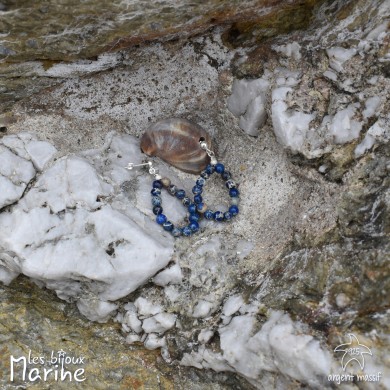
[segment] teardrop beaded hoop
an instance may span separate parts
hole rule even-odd
[[[156,222],[175,237],[185,236],[189,236],[199,231],[199,220],[203,217],[208,220],[213,220],[217,222],[229,221],[239,213],[238,203],[239,197],[239,191],[235,183],[232,179],[230,172],[225,170],[224,165],[216,160],[214,152],[208,149],[207,144],[201,140],[200,147],[205,150],[211,159],[211,162],[201,174],[192,190],[193,198],[188,197],[183,189],[179,189],[171,183],[170,179],[161,177],[152,166],[152,162],[136,165],[130,163],[126,169],[132,169],[139,166],[149,166],[149,173],[155,176],[155,180],[153,182],[151,191],[153,212],[156,216]],[[211,176],[215,172],[221,175],[229,192],[231,199],[231,204],[227,212],[209,210],[203,200],[202,195],[206,182]],[[188,210],[187,225],[180,227],[175,227],[163,212],[161,194],[162,188],[166,188],[169,194],[179,199]]]
[[[194,194],[194,202],[196,205],[198,212],[204,215],[205,219],[214,220],[218,222],[229,221],[239,213],[238,205],[239,193],[236,184],[231,177],[231,173],[227,171],[222,163],[216,163],[215,165],[209,164],[201,174],[192,190]],[[203,194],[204,186],[213,173],[217,173],[221,175],[229,192],[231,199],[231,204],[227,212],[217,211],[213,211],[204,204],[201,194]]]
[[[156,222],[164,228],[164,230],[169,231],[174,237],[178,237],[182,235],[189,236],[199,230],[198,217],[194,215],[189,214],[188,220],[189,224],[183,227],[175,227],[173,223],[167,219],[167,216],[163,212],[161,194],[161,190],[164,186],[167,189],[168,193],[180,200],[185,207],[190,207],[192,203],[190,198],[188,197],[183,189],[179,189],[174,185],[171,184],[170,179],[166,178],[162,178],[161,180],[155,180],[152,185],[153,187],[151,191],[152,197],[153,212],[156,216]]]

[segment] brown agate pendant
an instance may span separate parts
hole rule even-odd
[[[211,138],[203,128],[196,124],[185,119],[177,118],[171,118],[162,120],[150,126],[141,138],[141,150],[149,156],[156,156],[179,169],[188,173],[198,174],[211,162],[207,152],[199,147],[199,141],[203,139],[211,149]]]

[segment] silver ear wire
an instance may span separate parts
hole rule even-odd
[[[149,174],[154,175],[156,180],[160,180],[161,178],[161,176],[156,172],[158,172],[156,168],[153,167],[153,163],[150,161],[148,161],[148,162],[140,164],[129,163],[126,169],[131,170],[134,168],[146,166],[149,166],[149,171],[148,169]]]
[[[199,142],[201,149],[205,150],[207,154],[210,158],[211,165],[216,165],[218,161],[217,160],[213,151],[209,149],[206,142],[202,140],[203,141],[199,141]]]
[[[152,167],[152,163],[150,160],[149,162],[141,164],[139,164],[129,163],[127,167],[126,168],[126,169],[131,170],[136,167],[139,167],[149,165],[151,167]]]

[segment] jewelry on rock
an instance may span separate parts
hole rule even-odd
[[[195,123],[183,118],[166,118],[150,125],[145,131],[140,140],[140,149],[148,156],[157,157],[171,165],[187,173],[198,174],[210,163],[210,159],[205,150],[199,148],[199,140],[202,139],[211,147],[212,143],[210,135],[202,127]]]
[[[232,180],[231,173],[227,171],[222,163],[218,162],[213,151],[209,149],[205,141],[202,137],[199,141],[199,147],[205,151],[210,158],[210,164],[202,171],[193,188],[192,187],[193,198],[190,198],[183,189],[180,189],[170,182],[171,180],[158,174],[151,161],[143,164],[137,164],[129,163],[127,169],[131,170],[136,167],[149,166],[149,174],[154,176],[151,193],[153,212],[156,216],[156,222],[163,227],[163,229],[171,233],[173,237],[190,236],[199,231],[199,221],[202,217],[208,220],[213,220],[217,222],[225,222],[229,221],[239,213],[238,203],[239,197],[239,191],[235,182]],[[210,210],[203,200],[202,195],[206,181],[210,178],[213,173],[218,173],[225,182],[231,198],[231,204],[227,212]],[[170,195],[174,196],[181,201],[188,211],[188,222],[185,226],[179,227],[175,226],[167,217],[163,212],[161,194],[163,187],[167,190]]]

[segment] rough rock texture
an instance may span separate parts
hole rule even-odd
[[[163,361],[181,369],[185,388],[300,388],[333,388],[336,382],[328,377],[343,373],[335,347],[348,341],[349,332],[372,351],[362,371],[357,364],[349,366],[351,373],[382,374],[380,382],[348,381],[342,385],[349,389],[390,388],[389,323],[390,194],[389,189],[389,66],[388,1],[364,1],[292,2],[287,6],[275,1],[267,14],[244,16],[259,5],[250,1],[238,21],[226,16],[226,23],[201,33],[190,23],[194,36],[185,28],[172,42],[168,30],[136,48],[126,38],[114,54],[96,44],[100,57],[91,63],[57,62],[47,70],[59,85],[30,96],[32,89],[4,115],[0,157],[16,168],[13,173],[5,164],[0,174],[10,193],[1,192],[0,237],[1,279],[9,285],[4,301],[7,305],[22,272],[40,285],[54,290],[59,297],[76,303],[81,313],[92,321],[109,321],[101,327],[121,330],[106,337],[132,345],[141,341],[148,350],[160,348]],[[136,139],[150,123],[169,116],[180,116],[196,121],[211,133],[219,158],[231,170],[241,192],[239,216],[229,225],[202,221],[200,233],[188,239],[171,240],[152,220],[149,204],[151,178],[140,171],[135,174],[123,169],[130,160],[141,161]],[[227,206],[226,191],[214,178],[205,191],[205,203],[223,208]],[[189,192],[195,178],[155,160],[160,170]],[[184,217],[174,199],[166,197],[167,214],[177,221]],[[144,256],[147,245],[149,263],[126,261],[126,254]],[[121,240],[126,231],[138,237],[140,248]],[[29,237],[23,217],[34,214],[29,225],[37,226]],[[42,146],[34,156],[29,151],[31,142]],[[36,87],[35,71],[26,76]],[[121,267],[113,272],[112,261],[121,261]],[[36,90],[45,87],[43,73]],[[13,92],[6,99],[8,105],[16,99]],[[97,345],[94,354],[105,354]],[[120,383],[122,378],[114,377],[112,383]],[[7,146],[12,140],[19,148]],[[108,219],[98,217],[109,211]],[[80,238],[91,244],[86,248]],[[61,245],[70,246],[61,253]],[[103,230],[96,229],[100,220]]]
[[[186,0],[179,2],[170,0],[153,3],[147,0],[118,0],[102,3],[95,0],[80,1],[68,0],[61,2],[53,0],[43,2],[14,0],[1,2],[0,13],[0,67],[2,75],[0,83],[0,113],[9,109],[13,102],[26,97],[76,74],[83,75],[113,68],[121,64],[121,53],[116,54],[117,50],[149,42],[190,37],[204,32],[216,26],[222,26],[225,41],[230,45],[237,45],[249,36],[255,40],[261,40],[285,32],[306,27],[310,23],[313,6],[324,0],[292,0],[287,4],[282,0],[251,0],[243,2],[219,1],[194,2]]]
[[[23,356],[40,357],[50,360],[53,352],[56,357],[59,350],[64,350],[69,357],[84,358],[83,363],[75,367],[85,369],[85,374],[80,376],[86,380],[77,384],[66,381],[55,381],[51,377],[47,382],[39,381],[27,384],[30,389],[67,389],[71,388],[100,389],[168,389],[188,389],[189,376],[195,388],[223,390],[239,386],[239,379],[229,375],[220,374],[217,381],[210,386],[210,380],[199,377],[195,369],[189,371],[165,364],[159,352],[146,350],[139,345],[130,347],[124,341],[116,324],[98,324],[87,321],[79,313],[75,306],[60,300],[50,291],[41,289],[24,278],[18,278],[9,289],[1,285],[0,322],[1,352],[3,357],[0,361],[1,378],[0,385],[1,389],[16,389],[26,387],[26,381],[21,380],[20,371],[16,372],[14,383],[9,381],[10,363],[9,356],[19,357]],[[29,370],[43,366],[31,363],[27,365]],[[70,371],[74,371],[74,367],[70,366]]]
[[[15,194],[14,198],[7,196],[0,208],[16,202],[11,212],[4,211],[0,216],[2,251],[2,263],[1,270],[2,280],[6,282],[20,272],[45,286],[56,291],[58,296],[68,301],[77,297],[80,311],[93,320],[103,320],[116,309],[116,305],[108,302],[121,298],[133,291],[168,264],[173,252],[173,238],[160,234],[158,227],[150,221],[152,214],[146,219],[135,207],[135,203],[148,202],[145,198],[145,187],[139,183],[136,172],[127,170],[126,166],[131,161],[139,162],[142,158],[138,143],[132,136],[107,136],[106,147],[97,151],[89,150],[84,156],[66,156],[53,160],[52,165],[38,177],[33,176],[33,168],[24,166],[29,162],[17,156],[35,148],[38,141],[30,140],[29,134],[21,133],[16,137],[11,135],[2,138],[1,143],[10,147],[0,150],[0,158],[17,169],[15,175],[11,168],[3,169],[6,180],[10,180],[25,170],[29,175],[18,192],[3,185],[3,192]],[[48,160],[55,150],[50,144],[41,142],[45,147],[42,159]],[[126,185],[134,199],[125,197],[123,189]],[[138,184],[141,193],[135,195],[131,188]]]

